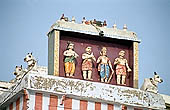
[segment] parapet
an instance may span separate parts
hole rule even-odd
[[[68,97],[80,100],[96,101],[99,102],[114,104],[121,104],[134,107],[141,108],[161,109],[165,108],[165,104],[163,99],[161,95],[142,91],[138,89],[126,87],[100,83],[96,82],[87,81],[76,79],[67,78],[40,74],[32,74],[30,73],[26,75],[22,81],[16,88],[10,91],[12,92],[4,93],[2,94],[0,100],[1,107],[5,106],[5,102],[6,104],[12,97],[16,97],[17,94],[24,89],[28,90],[29,91],[36,91],[36,92],[60,95],[66,95],[66,97]]]
[[[51,27],[48,33],[49,33],[53,30],[58,30],[62,31],[75,32],[85,34],[95,35],[100,36],[102,35],[104,37],[108,37],[117,39],[121,39],[135,41],[140,42],[140,41],[137,37],[136,33],[131,31],[127,30],[127,26],[128,25],[124,25],[123,29],[119,29],[114,26],[116,25],[113,25],[113,28],[109,28],[102,26],[98,26],[92,23],[87,24],[81,23],[79,23],[68,21],[59,20],[55,22]],[[126,26],[126,28],[124,27]]]

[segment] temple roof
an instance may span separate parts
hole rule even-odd
[[[123,30],[115,28],[100,27],[92,24],[88,24],[78,23],[66,21],[59,20],[55,22],[51,27],[48,33],[48,35],[51,31],[56,29],[57,30],[72,32],[76,32],[85,34],[96,35],[100,35],[101,31],[103,35],[101,36],[106,37],[108,37],[118,39],[128,40],[140,42],[140,41],[137,37],[136,33],[131,31],[129,31],[126,29],[121,29]]]

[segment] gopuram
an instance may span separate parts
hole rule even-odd
[[[123,27],[123,29],[118,29],[115,23],[112,28],[107,28],[107,21],[87,20],[84,16],[81,23],[77,23],[74,16],[70,21],[63,13],[62,17],[53,24],[47,34],[48,38],[48,68],[37,65],[36,61],[31,52],[27,54],[24,60],[28,65],[28,68],[22,68],[22,66],[16,66],[14,74],[16,78],[9,82],[7,88],[8,92],[2,92],[0,95],[0,110],[154,110],[152,109],[163,110],[165,107],[165,103],[161,95],[156,92],[156,93],[138,89],[138,64],[139,66],[138,59],[139,55],[138,46],[140,42],[136,33],[128,30],[126,23]]]

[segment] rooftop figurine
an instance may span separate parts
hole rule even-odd
[[[36,70],[37,72],[36,68],[37,62],[33,56],[32,53],[28,53],[24,59],[24,62],[26,62],[28,66],[27,68],[28,72],[30,70]]]
[[[72,16],[72,22],[75,23],[75,18],[76,17]]]
[[[60,19],[62,21],[67,21],[68,23],[68,17],[65,17],[63,13]]]
[[[15,71],[12,73],[16,76],[15,79],[11,82],[15,82],[13,83],[20,81],[25,71],[23,70],[22,65],[21,66],[17,66],[15,67]]]
[[[96,25],[97,26],[102,27],[103,25],[104,24],[100,21],[97,21],[95,18],[92,23]]]
[[[103,27],[107,27],[106,19],[105,21],[104,19],[103,26]]]
[[[128,25],[124,24],[123,29],[125,32],[127,30],[127,26]]]
[[[113,29],[117,29],[117,25],[115,23],[113,26]]]
[[[143,84],[140,89],[146,91],[154,93],[158,93],[158,85],[157,87],[158,83],[162,83],[163,81],[159,75],[155,72],[154,73],[154,77],[152,78],[145,78]]]
[[[83,17],[82,24],[86,24],[86,20],[85,17]]]

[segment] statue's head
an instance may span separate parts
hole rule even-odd
[[[22,71],[22,65],[20,66],[16,66],[14,72],[15,77],[16,76],[19,75]]]
[[[32,53],[28,53],[24,59],[24,62],[28,62],[32,60],[34,60]]]
[[[93,48],[89,46],[88,47],[87,46],[85,50],[87,53],[91,53],[91,48]]]
[[[154,81],[161,83],[163,82],[163,81],[159,75],[155,72],[154,73]]]
[[[74,49],[74,44],[72,42],[68,42],[67,45],[67,49]]]
[[[100,50],[100,55],[105,56],[107,55],[107,48],[106,47],[102,47],[101,52]]]
[[[123,56],[121,57],[125,56],[125,52],[126,51],[122,50],[119,52],[119,56]]]

